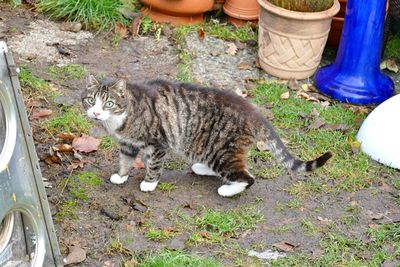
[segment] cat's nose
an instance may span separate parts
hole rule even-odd
[[[96,118],[97,117],[101,114],[97,112],[93,112],[93,114]]]

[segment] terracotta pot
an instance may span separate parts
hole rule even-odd
[[[313,75],[319,65],[331,25],[332,17],[339,12],[339,0],[334,0],[334,4],[330,9],[320,12],[299,12],[287,10],[273,5],[266,0],[257,0],[261,7],[261,11],[259,21],[259,49],[258,54],[261,67],[268,73],[274,76],[285,79],[304,79]]]
[[[226,1],[223,7],[223,11],[228,15],[228,22],[236,26],[242,26],[250,22],[256,25],[260,11],[260,7],[256,0],[226,0]]]
[[[139,0],[146,6],[142,8],[141,12],[155,21],[160,22],[170,23],[174,25],[195,24],[203,22],[203,13],[213,8],[214,0]]]

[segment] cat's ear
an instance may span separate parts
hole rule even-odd
[[[93,75],[89,75],[86,79],[86,88],[91,88],[99,86],[100,84],[97,80]]]
[[[126,88],[126,81],[123,79],[121,79],[117,81],[109,88],[112,90],[116,92],[121,96],[125,94],[124,93]]]

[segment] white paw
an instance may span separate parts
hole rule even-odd
[[[215,176],[217,176],[217,174],[210,168],[204,164],[198,163],[196,163],[191,166],[193,172],[198,175]]]
[[[230,197],[235,195],[241,192],[247,188],[245,187],[249,184],[245,182],[231,182],[231,184],[223,185],[218,188],[218,194],[221,196],[226,197]]]
[[[127,181],[128,179],[128,175],[124,176],[121,177],[119,174],[116,173],[114,174],[110,177],[110,182],[114,184],[121,184]]]
[[[154,191],[158,184],[158,180],[157,182],[150,182],[142,181],[140,185],[140,190],[144,192]]]

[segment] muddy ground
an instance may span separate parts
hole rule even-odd
[[[269,180],[257,179],[256,183],[245,193],[231,199],[219,197],[216,190],[222,183],[214,177],[202,177],[192,174],[188,165],[171,157],[174,162],[163,174],[161,181],[177,185],[171,190],[157,190],[151,193],[139,192],[139,184],[144,176],[144,169],[133,170],[127,183],[119,186],[111,184],[108,179],[118,168],[118,153],[116,148],[83,155],[88,163],[80,170],[96,173],[101,180],[101,185],[90,188],[87,193],[89,198],[73,208],[73,216],[54,216],[55,226],[63,255],[68,254],[68,247],[73,245],[82,247],[87,252],[87,258],[81,266],[112,266],[128,254],[111,247],[111,241],[119,240],[125,248],[137,254],[150,251],[158,252],[163,248],[180,249],[218,258],[226,266],[247,266],[261,263],[247,256],[249,250],[263,251],[276,243],[284,241],[294,245],[294,253],[300,252],[319,257],[323,231],[317,231],[311,234],[304,229],[304,220],[313,221],[319,228],[323,228],[323,217],[335,222],[349,213],[347,206],[352,202],[361,207],[357,222],[350,226],[340,225],[338,230],[350,237],[364,238],[371,222],[371,214],[384,211],[388,214],[399,214],[399,207],[390,191],[378,184],[356,192],[341,192],[337,194],[318,194],[309,196],[303,200],[300,207],[280,209],[281,205],[290,202],[293,198],[285,189],[296,182],[308,177],[286,173]],[[170,36],[161,35],[160,41],[151,36],[140,36],[136,38],[123,40],[116,47],[111,44],[112,33],[95,34],[83,31],[73,33],[60,30],[61,22],[51,22],[39,15],[24,8],[12,9],[1,3],[0,39],[6,40],[17,62],[30,68],[37,75],[52,83],[59,93],[73,100],[75,106],[80,107],[80,96],[84,80],[55,81],[48,75],[47,68],[53,64],[67,63],[82,64],[90,73],[111,77],[121,77],[133,80],[156,78],[174,79],[178,72],[179,54],[180,45]],[[249,90],[249,80],[267,76],[253,64],[257,48],[242,43],[236,56],[229,56],[224,52],[227,42],[207,36],[206,45],[190,35],[187,47],[193,58],[191,68],[196,81],[220,87]],[[224,210],[237,209],[245,206],[251,206],[262,214],[264,219],[253,230],[240,231],[226,239],[222,244],[192,243],[188,240],[190,235],[180,224],[185,224],[182,216],[196,217],[204,208]],[[42,173],[54,187],[46,189],[54,214],[60,209],[60,205],[71,197],[68,193],[70,185],[62,186],[71,174],[66,165],[48,164],[40,161]],[[35,142],[39,158],[44,159],[55,139],[40,132],[34,122],[32,126],[35,136]],[[150,225],[154,228],[173,232],[172,237],[159,241],[150,240],[146,234]],[[56,48],[56,42],[69,50],[70,56],[61,55]],[[248,63],[249,68],[239,69],[235,67],[242,62]],[[91,132],[98,136],[102,133],[95,129]],[[288,227],[288,231],[278,231],[283,227]],[[60,108],[52,103],[52,109]]]

